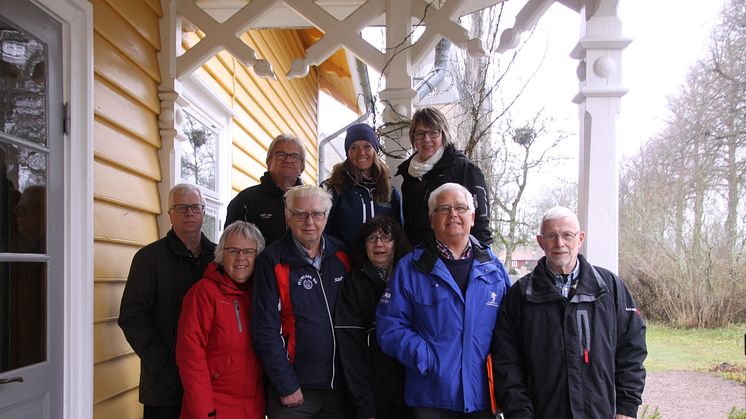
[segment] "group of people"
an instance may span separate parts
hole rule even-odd
[[[228,205],[225,229],[216,246],[200,232],[205,200],[197,186],[177,184],[169,193],[168,210],[172,228],[165,237],[139,250],[133,259],[120,308],[119,325],[141,361],[140,396],[145,418],[354,418],[431,419],[494,418],[501,412],[505,418],[635,418],[644,385],[645,325],[624,283],[613,273],[590,264],[578,253],[585,236],[574,213],[558,206],[545,214],[536,240],[546,254],[531,273],[512,286],[505,269],[490,248],[489,199],[482,171],[452,145],[445,115],[431,107],[415,112],[409,134],[415,153],[400,165],[396,174],[403,177],[401,194],[392,186],[390,172],[379,156],[379,141],[373,128],[362,123],[349,126],[345,140],[346,159],[320,187],[301,184],[306,149],[296,135],[282,134],[269,145],[266,171],[259,184],[240,192]]]

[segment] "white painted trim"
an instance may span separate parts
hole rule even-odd
[[[63,402],[62,417],[66,419],[92,419],[93,391],[93,181],[93,11],[89,0],[33,0],[63,24],[63,99],[70,104],[71,120],[70,134],[65,136],[64,153],[65,203],[64,226],[65,247],[64,254],[64,287]]]

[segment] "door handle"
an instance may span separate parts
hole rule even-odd
[[[21,383],[24,381],[23,377],[19,376],[15,376],[17,377],[3,378],[1,378],[0,381],[0,385],[3,384],[7,384],[15,382]]]

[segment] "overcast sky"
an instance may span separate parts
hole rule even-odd
[[[621,111],[617,123],[617,148],[619,155],[635,153],[645,141],[660,130],[667,116],[666,97],[675,93],[683,81],[688,68],[705,54],[708,37],[725,0],[620,0],[619,11],[624,35],[634,40],[622,53],[622,84],[630,90],[622,99]],[[540,21],[529,49],[522,52],[522,73],[527,76],[536,66],[542,54],[547,53],[538,74],[513,111],[513,119],[529,118],[540,107],[545,107],[547,112],[565,123],[568,130],[578,133],[578,107],[571,101],[579,89],[575,73],[578,62],[568,56],[579,39],[579,15],[559,4],[554,4]],[[321,105],[320,124],[322,133],[330,133],[354,119],[355,115],[323,97]],[[517,0],[506,2],[507,16],[514,16],[525,1]],[[577,134],[566,144],[565,151],[572,156],[577,156]],[[568,162],[567,178],[571,180],[577,175],[577,162]],[[509,86],[501,86],[505,91],[511,90]]]

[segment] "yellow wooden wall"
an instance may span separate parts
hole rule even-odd
[[[128,345],[116,323],[120,301],[132,256],[140,247],[157,239],[166,232],[159,232],[156,217],[161,211],[157,185],[163,178],[158,156],[161,145],[158,130],[159,101],[157,94],[160,76],[157,52],[160,47],[158,20],[162,13],[159,0],[92,0],[94,14],[94,349],[94,419],[140,418],[142,409],[138,401],[139,360]],[[317,130],[318,86],[315,72],[303,79],[290,81],[280,75],[277,81],[261,80],[226,53],[222,53],[198,71],[214,92],[234,110],[232,148],[232,194],[256,183],[265,169],[266,148],[273,137],[282,132],[294,132],[305,141],[308,155],[304,182],[316,183],[317,163],[316,142]],[[302,43],[296,31],[273,30],[248,33],[244,38],[272,63],[278,74],[285,74],[293,58],[302,55]],[[195,41],[187,36],[186,43]]]
[[[247,32],[242,39],[263,57],[271,62],[278,77],[274,81],[257,77],[251,70],[244,67],[227,52],[222,52],[208,62],[198,73],[211,89],[234,113],[233,123],[231,187],[233,196],[247,187],[257,184],[266,167],[266,151],[272,139],[279,134],[290,132],[295,134],[305,143],[307,156],[303,182],[309,184],[316,184],[318,171],[317,139],[318,129],[318,76],[314,68],[306,78],[288,80],[285,76],[293,59],[303,56],[305,50],[300,32],[296,30],[264,30]],[[202,34],[191,33],[184,36],[184,47],[189,48],[201,38]]]
[[[156,215],[161,211],[157,184],[162,179],[158,153],[161,144],[158,131],[158,115],[160,107],[157,91],[160,80],[160,72],[156,54],[160,47],[159,20],[161,9],[159,0],[92,0],[94,15],[94,328],[94,418],[140,418],[142,409],[138,401],[139,360],[131,350],[116,322],[122,293],[132,257],[139,248],[159,237]]]

